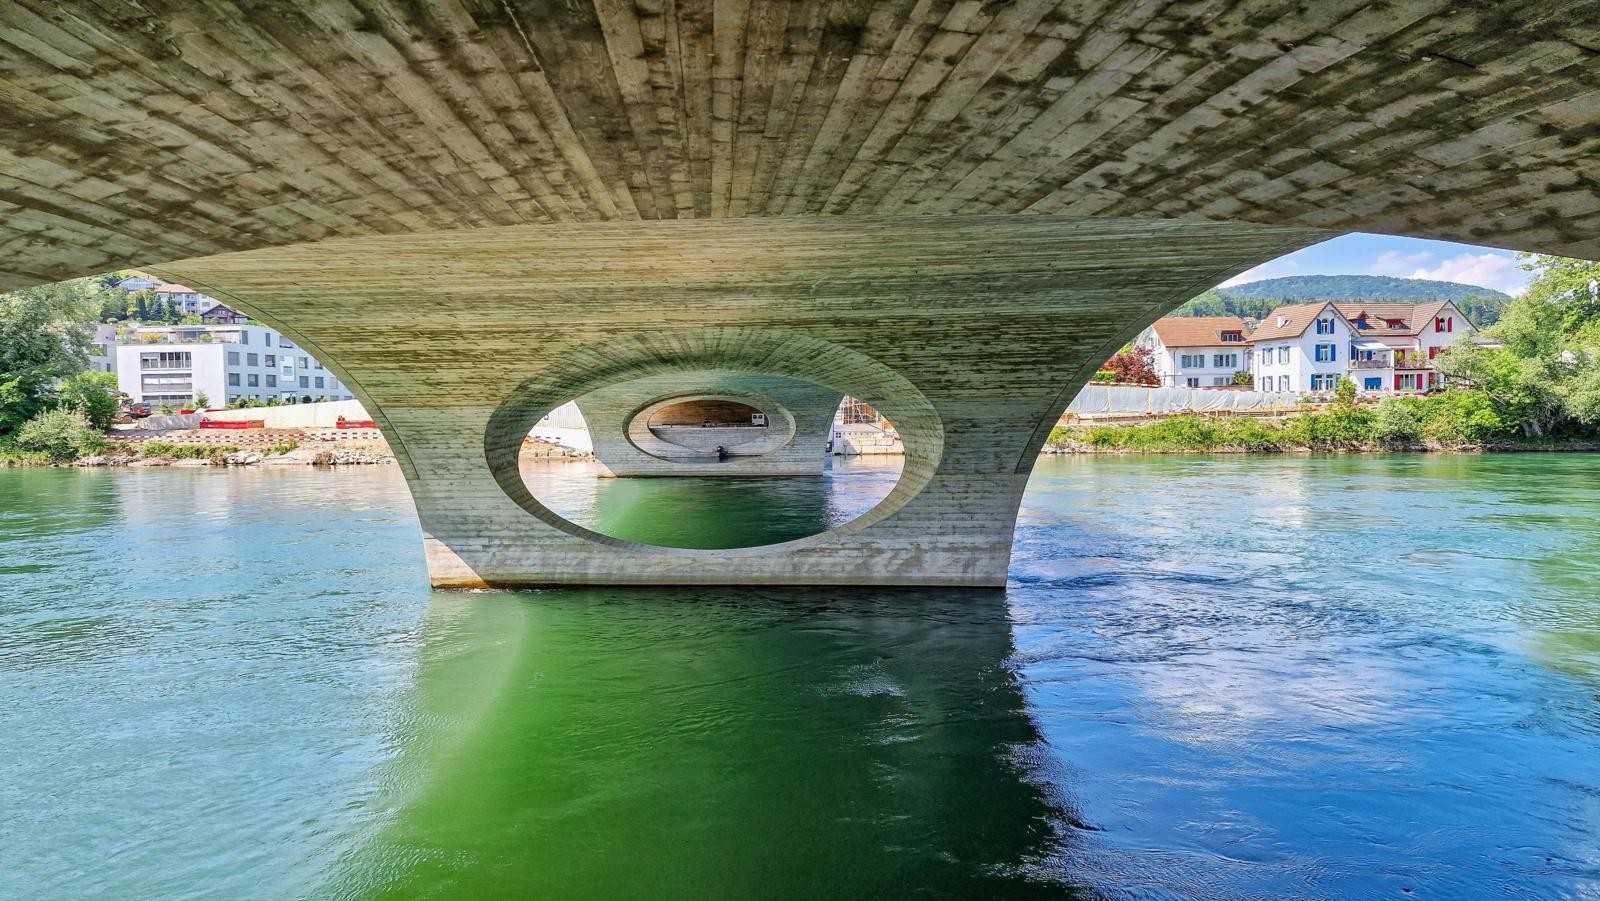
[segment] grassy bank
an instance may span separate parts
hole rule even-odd
[[[1416,398],[1388,398],[1376,404],[1348,404],[1277,421],[1241,417],[1217,418],[1194,415],[1177,416],[1147,425],[1059,427],[1052,432],[1045,450],[1058,453],[1131,452],[1168,453],[1201,452],[1263,453],[1303,451],[1587,450],[1600,449],[1600,434],[1566,434],[1537,438],[1526,438],[1517,427],[1504,421],[1482,394],[1464,391]]]

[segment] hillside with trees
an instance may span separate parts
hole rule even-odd
[[[1210,316],[1231,315],[1260,320],[1278,306],[1316,301],[1352,302],[1359,301],[1417,303],[1439,300],[1452,300],[1472,322],[1483,328],[1496,323],[1511,299],[1509,295],[1488,288],[1451,282],[1368,275],[1309,275],[1269,279],[1208,291],[1180,306],[1171,316]]]

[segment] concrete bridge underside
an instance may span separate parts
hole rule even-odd
[[[1203,288],[1286,251],[1351,230],[1377,231],[1600,258],[1600,0],[1221,0],[1214,2],[1102,0],[678,0],[666,4],[531,0],[140,0],[18,0],[0,11],[0,289],[140,265],[209,292],[286,330],[333,367],[382,423],[413,487],[435,583],[453,586],[579,582],[1002,584],[1018,501],[1042,438],[1094,366],[1140,327]],[[516,475],[516,449],[533,420],[558,403],[641,379],[685,380],[708,371],[807,381],[869,401],[897,425],[908,453],[903,479],[879,508],[837,530],[779,546],[713,553],[640,547],[588,533],[539,506]]]

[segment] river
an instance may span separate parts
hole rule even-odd
[[[1008,589],[987,591],[667,589],[429,592],[410,498],[395,468],[0,472],[0,898],[562,897],[1600,898],[1600,457],[1532,454],[1492,456],[1042,459],[1026,496]],[[883,487],[872,467],[829,481],[832,513]]]

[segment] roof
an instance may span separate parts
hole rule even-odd
[[[1234,316],[1216,317],[1166,317],[1158,320],[1152,325],[1164,347],[1183,347],[1235,345],[1242,342],[1223,342],[1220,333],[1224,331],[1238,331],[1242,338],[1248,338],[1248,330],[1241,318]]]
[[[189,287],[179,284],[164,284],[154,289],[155,293],[200,293]]]
[[[1414,336],[1424,329],[1451,301],[1441,300],[1421,304],[1352,302],[1335,304],[1336,309],[1353,324],[1365,313],[1370,327],[1366,329],[1356,329],[1358,334],[1366,336]],[[1398,320],[1402,325],[1391,329],[1386,323],[1391,320]]]
[[[1327,309],[1331,304],[1325,301],[1276,308],[1265,317],[1250,338],[1255,341],[1297,337],[1304,332],[1323,310]]]

